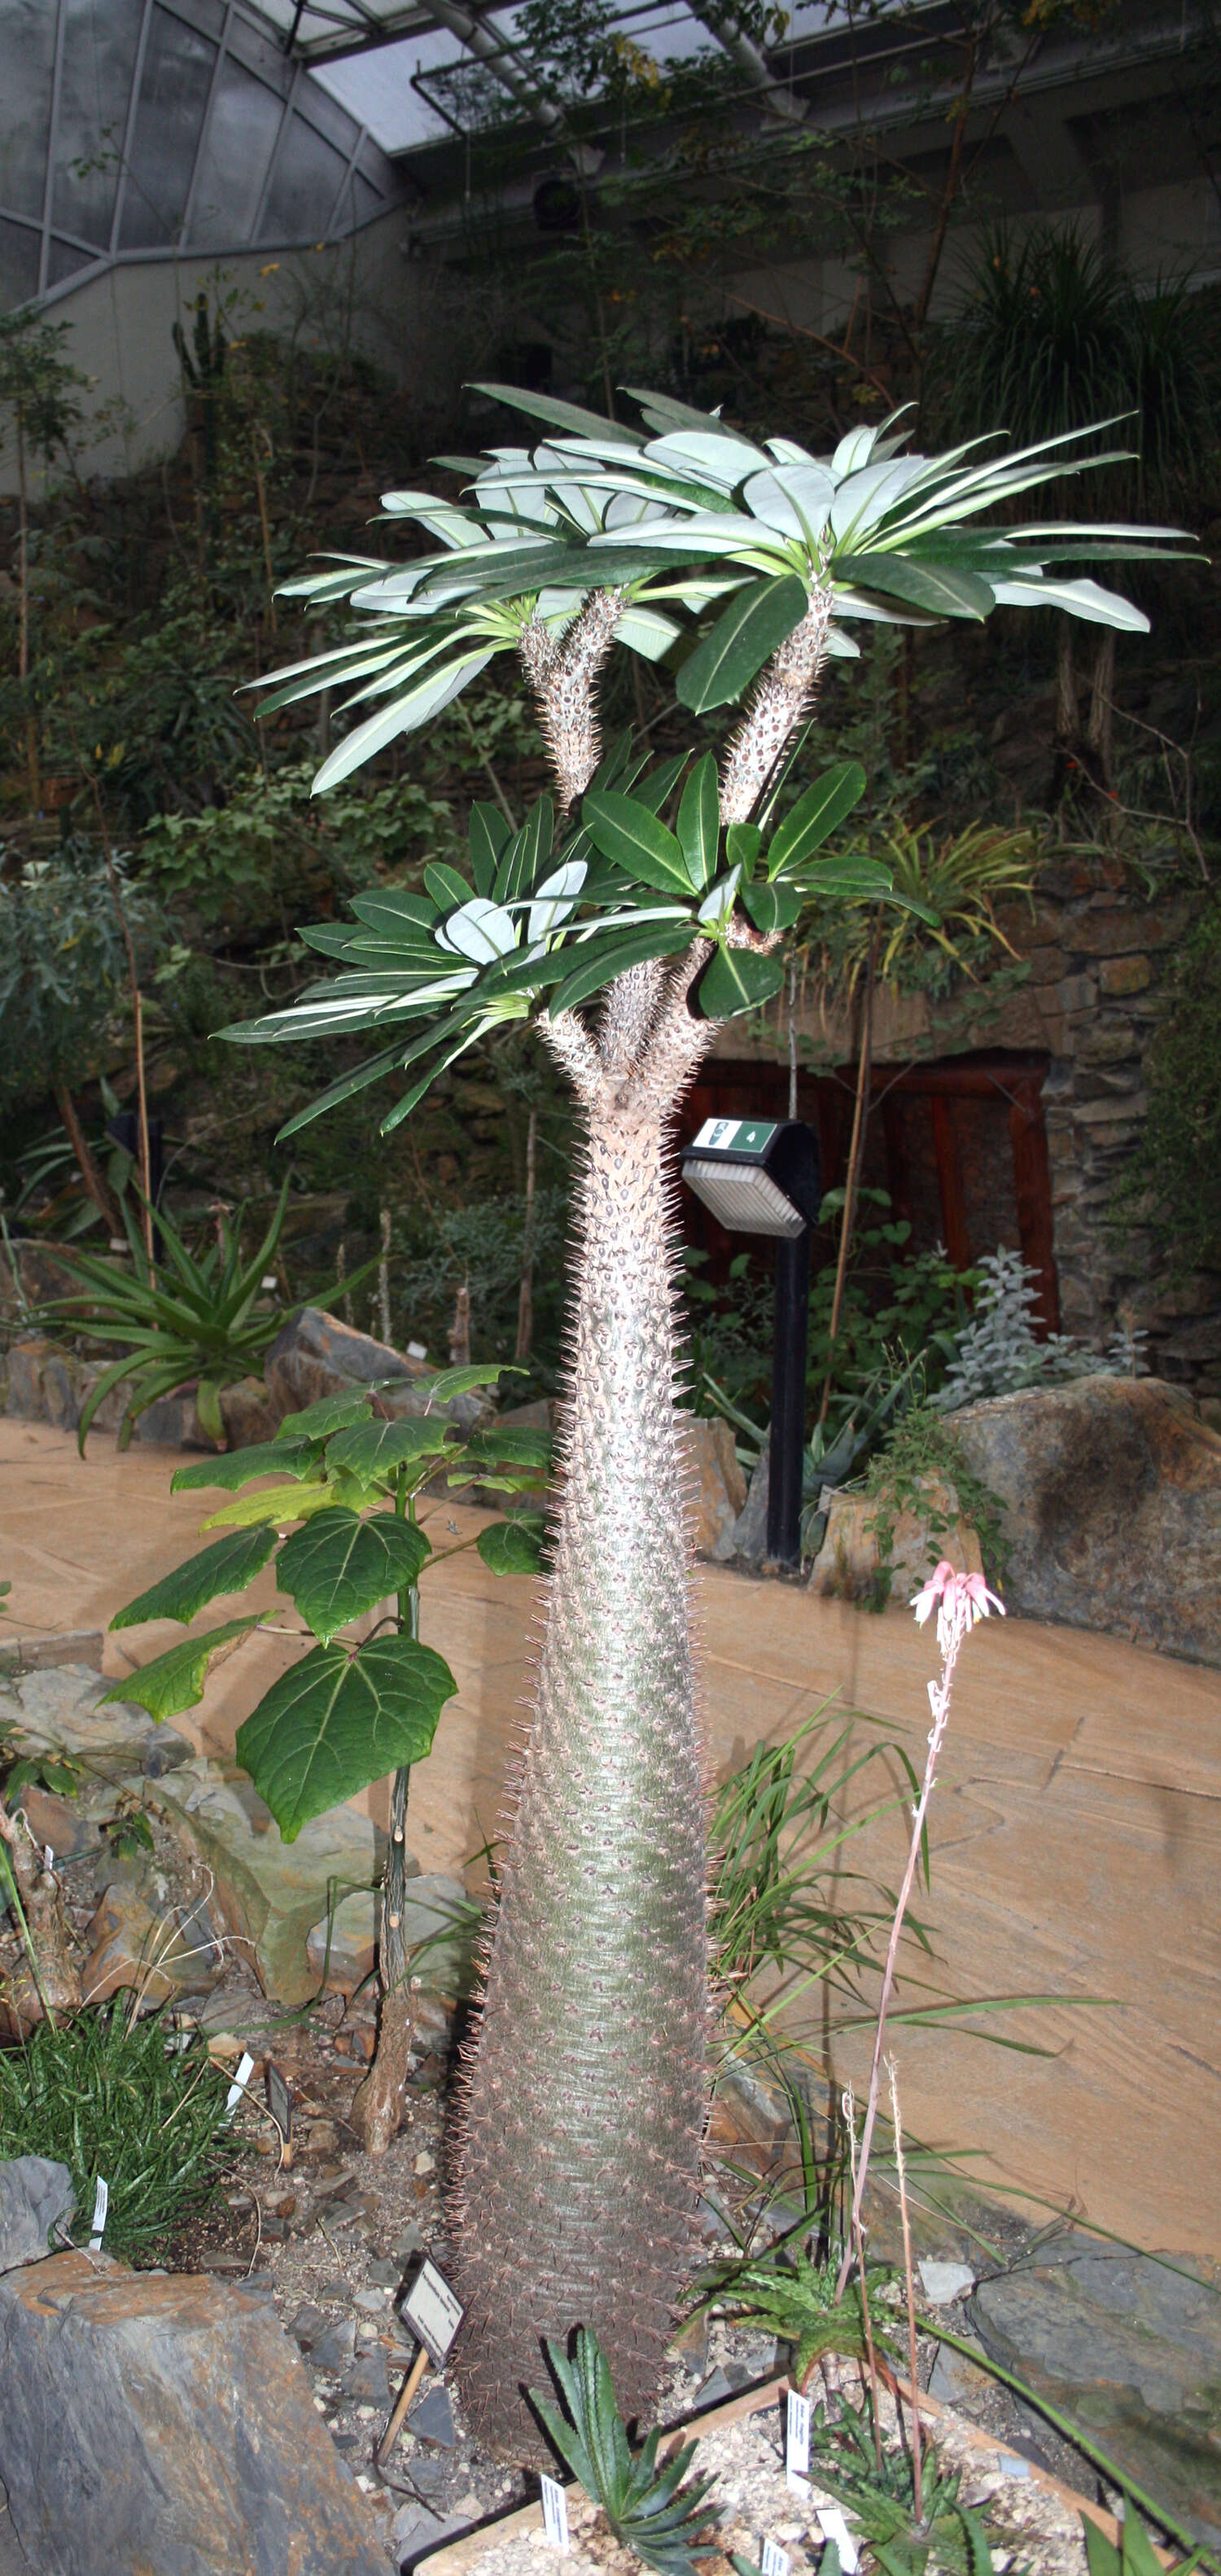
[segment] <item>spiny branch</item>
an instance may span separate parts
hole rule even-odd
[[[596,678],[609,653],[623,603],[621,590],[594,591],[577,617],[557,641],[536,618],[526,627],[518,651],[539,707],[541,725],[556,776],[560,810],[565,813],[588,784],[597,766],[600,752],[600,731],[595,694]]]
[[[748,820],[774,771],[790,735],[809,705],[825,663],[832,602],[828,592],[815,591],[805,615],[777,650],[759,682],[749,712],[728,745],[722,764],[720,799],[721,819],[727,825]]]

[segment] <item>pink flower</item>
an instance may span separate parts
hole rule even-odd
[[[938,1645],[944,1659],[955,1650],[969,1629],[993,1610],[1005,1616],[1004,1603],[987,1587],[982,1573],[961,1573],[947,1560],[942,1560],[912,1602],[918,1624],[924,1624],[936,1608]]]

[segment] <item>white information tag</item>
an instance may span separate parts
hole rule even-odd
[[[53,1848],[48,1844],[44,1849],[43,1857],[45,1870],[49,1873],[53,1872],[54,1856]]]
[[[437,2268],[429,2258],[425,2258],[416,2279],[402,2301],[399,2312],[437,2367],[441,2368],[463,2317],[463,2308]]]
[[[788,2555],[773,2538],[768,2537],[763,2541],[761,2557],[761,2576],[789,2576],[790,2560]]]
[[[789,2389],[787,2403],[785,2464],[787,2477],[790,2484],[809,2476],[811,2408],[807,2397]]]
[[[825,2539],[836,2546],[844,2576],[855,2576],[859,2563],[859,2551],[842,2513],[836,2508],[819,2506],[817,2518]]]
[[[1022,2480],[1029,2479],[1031,2472],[1030,2463],[1023,2457],[1002,2452],[999,2456],[999,2466],[1001,2474],[1012,2479]]]
[[[224,2118],[226,2123],[230,2120],[245,2091],[254,2067],[254,2057],[246,2050],[241,2057],[227,2096]]]
[[[108,2214],[109,2190],[107,2181],[99,2175],[96,2179],[90,2250],[94,2252],[100,2250]]]
[[[570,2546],[566,2496],[561,2484],[544,2475],[541,2479],[541,2499],[547,2536],[562,2553],[567,2554]]]

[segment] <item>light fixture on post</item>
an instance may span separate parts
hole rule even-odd
[[[820,1201],[819,1157],[815,1134],[801,1121],[709,1119],[681,1156],[682,1178],[727,1231],[776,1238],[776,1277],[767,1527],[767,1556],[784,1563],[799,1564],[803,1477],[806,1361],[810,1275],[810,1227],[817,1219]]]

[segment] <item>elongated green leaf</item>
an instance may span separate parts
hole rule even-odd
[[[453,1439],[453,1425],[442,1417],[432,1416],[393,1421],[376,1421],[345,1430],[330,1440],[327,1453],[328,1468],[340,1468],[370,1484],[375,1479],[394,1477],[401,1467],[412,1469],[439,1456]]]
[[[282,1485],[250,1494],[243,1494],[219,1511],[208,1516],[202,1525],[205,1530],[218,1527],[249,1528],[266,1522],[281,1528],[324,1508],[333,1500],[332,1490],[327,1480],[314,1480],[295,1485]]]
[[[435,1651],[401,1635],[372,1641],[352,1657],[340,1644],[319,1645],[275,1684],[237,1733],[236,1756],[275,1817],[284,1840],[291,1843],[310,1819],[339,1805],[385,1773],[422,1761],[430,1749],[441,1709],[458,1688],[447,1665]]]
[[[767,874],[772,879],[796,865],[817,849],[859,801],[866,785],[865,772],[858,762],[848,761],[828,771],[804,793],[774,833],[767,854]]]
[[[209,1660],[219,1650],[257,1625],[257,1612],[226,1623],[200,1637],[183,1641],[120,1681],[104,1694],[100,1706],[112,1701],[141,1705],[158,1724],[195,1706],[202,1697]]]
[[[281,1548],[276,1579],[315,1635],[325,1644],[342,1628],[391,1594],[415,1584],[430,1549],[425,1535],[414,1523],[385,1512],[363,1521],[356,1512],[341,1507],[321,1510]]]
[[[321,1398],[297,1413],[284,1418],[279,1437],[307,1438],[313,1442],[327,1438],[335,1431],[369,1420],[372,1412],[372,1393],[369,1389],[359,1388]]]
[[[498,1520],[485,1528],[476,1539],[477,1551],[485,1565],[497,1576],[537,1573],[541,1564],[541,1545],[545,1526],[541,1518],[533,1519]]]
[[[478,382],[471,387],[473,391],[577,437],[592,439],[601,445],[610,433],[620,445],[642,449],[646,443],[641,433],[629,427],[609,423],[607,418],[555,397],[493,382]]]
[[[227,1536],[191,1558],[116,1614],[109,1624],[112,1631],[159,1619],[173,1619],[187,1626],[210,1600],[243,1590],[260,1570],[275,1549],[275,1530],[262,1528]]]
[[[318,1454],[317,1441],[307,1436],[297,1435],[251,1446],[244,1450],[213,1458],[176,1470],[171,1479],[171,1492],[201,1489],[234,1490],[269,1474],[305,1479]]]
[[[729,869],[738,869],[746,879],[752,874],[760,850],[762,835],[758,825],[751,823],[737,823],[729,825],[726,835],[726,858]]]
[[[477,892],[489,897],[493,891],[497,864],[510,834],[510,826],[497,806],[478,800],[472,807],[469,828],[469,844],[472,872]]]
[[[802,908],[803,896],[794,886],[767,883],[747,884],[742,890],[742,903],[754,926],[765,936],[788,929],[796,922]]]
[[[545,1469],[550,1465],[552,1450],[551,1434],[540,1426],[507,1423],[473,1433],[465,1448],[465,1458]]]
[[[692,889],[701,893],[711,884],[717,873],[719,833],[719,795],[715,757],[707,751],[695,765],[684,787],[677,818],[677,834]]]
[[[672,921],[656,931],[643,930],[623,942],[591,942],[584,961],[550,999],[549,1016],[556,1017],[564,1010],[572,1009],[611,982],[630,967],[655,957],[681,953],[694,935],[693,925]]]
[[[766,576],[736,593],[712,629],[684,664],[675,686],[680,702],[697,714],[736,700],[775,650],[793,630],[809,606],[805,585],[795,574],[778,580]]]
[[[632,790],[634,800],[646,806],[651,813],[658,815],[687,763],[689,755],[684,752],[672,756],[636,782]]]
[[[719,947],[695,990],[700,1014],[709,1019],[727,1018],[757,1007],[777,992],[783,984],[784,968],[780,958],[748,949]]]
[[[690,894],[690,880],[678,839],[636,798],[614,791],[588,792],[582,803],[582,821],[600,852],[635,882],[669,893]]]
[[[989,583],[977,573],[936,565],[929,561],[915,562],[900,554],[880,551],[841,557],[835,565],[836,578],[898,598],[936,614],[984,620],[991,611],[995,601]]]
[[[459,1396],[497,1385],[502,1376],[528,1373],[516,1364],[497,1364],[479,1363],[456,1366],[440,1372],[424,1385],[423,1391],[430,1403],[446,1403]]]

